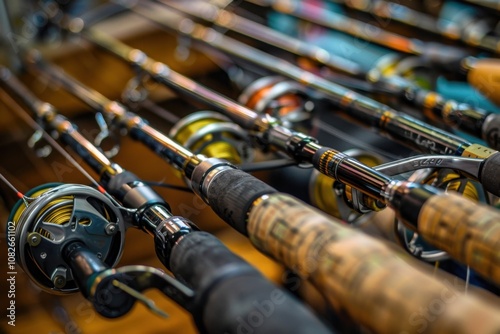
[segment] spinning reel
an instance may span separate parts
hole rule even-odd
[[[253,151],[248,136],[245,131],[225,116],[219,113],[210,111],[199,111],[191,114],[183,118],[172,127],[169,133],[169,137],[173,139],[196,154],[202,154],[209,157],[215,157],[227,160],[233,163],[238,164],[248,162],[253,159]]]
[[[428,169],[421,169],[414,172],[408,179],[409,181],[432,185],[443,189],[447,192],[456,192],[467,198],[476,202],[485,202],[485,195],[481,193],[480,185],[473,181],[462,177],[458,174],[451,170],[445,169],[440,170]],[[434,248],[420,238],[418,234],[404,227],[402,222],[396,219],[394,226],[394,232],[397,242],[409,253],[418,258],[427,262],[435,262],[450,259],[449,255],[444,251]]]
[[[331,178],[322,174],[316,170],[313,170],[309,182],[309,196],[313,205],[326,212],[334,216],[350,222],[354,218],[350,215],[354,214],[357,218],[358,215],[353,212],[351,207],[348,203],[352,201],[352,191],[346,187],[336,182]],[[385,159],[375,153],[354,149],[343,152],[347,155],[355,158],[368,166],[376,166],[382,164]]]
[[[87,250],[105,265],[112,267],[119,261],[124,244],[125,222],[120,210],[104,195],[91,187],[71,184],[46,184],[33,189],[26,194],[31,199],[26,201],[20,200],[13,209],[8,220],[16,225],[16,250],[17,262],[33,281],[44,291],[55,294],[66,294],[78,291],[79,287],[78,279],[71,269],[73,264],[70,259],[70,251],[75,244],[83,244]]]
[[[249,108],[261,114],[268,114],[281,120],[281,121],[290,125],[304,121],[310,118],[310,114],[314,107],[314,103],[309,99],[305,88],[296,82],[279,76],[267,76],[259,79],[250,84],[239,97],[239,102]]]

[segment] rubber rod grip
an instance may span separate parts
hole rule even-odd
[[[269,282],[254,268],[232,252],[211,234],[204,232],[194,232],[183,237],[173,249],[170,262],[172,271],[179,280],[183,281],[192,287],[198,295],[197,308],[200,314],[194,316],[208,333],[331,333],[328,329],[303,305],[288,293]]]
[[[480,179],[481,183],[486,191],[490,192],[495,195],[500,196],[500,153],[496,153],[485,159],[481,170]]]
[[[222,219],[242,234],[247,235],[247,231],[246,224],[248,212],[255,200],[263,195],[278,192],[275,189],[253,176],[239,169],[226,169],[216,175],[209,185],[207,193],[207,198],[210,206]]]

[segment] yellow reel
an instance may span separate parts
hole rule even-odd
[[[197,154],[202,154],[208,157],[213,157],[227,160],[235,164],[239,164],[253,160],[253,152],[247,135],[245,131],[222,114],[211,111],[199,111],[191,114],[183,118],[173,126],[169,133],[170,137],[188,149]]]
[[[309,183],[309,196],[312,204],[323,211],[335,217],[348,220],[348,215],[353,211],[347,205],[341,196],[337,195],[335,192],[334,186],[335,180],[330,177],[320,173],[316,169],[312,173]],[[352,149],[344,152],[344,153],[355,158],[366,165],[372,167],[383,163],[383,158],[375,154],[356,149]],[[349,193],[349,187],[346,187],[346,193]]]

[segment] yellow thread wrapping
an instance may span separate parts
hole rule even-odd
[[[321,158],[320,156],[319,167],[319,171],[324,174],[330,176],[334,177],[334,176],[329,170],[329,164],[330,162],[334,157],[336,153],[333,153],[335,152],[329,150],[322,154]]]
[[[463,157],[480,158],[484,159],[490,156],[495,153],[497,153],[497,151],[482,145],[477,144],[473,144],[466,148],[462,154]]]

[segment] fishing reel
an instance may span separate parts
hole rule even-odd
[[[344,220],[350,222],[354,221],[360,215],[353,211],[352,202],[352,190],[342,184],[314,169],[309,180],[309,197],[312,205],[333,216]],[[357,149],[352,149],[344,152],[345,154],[358,160],[368,166],[376,166],[384,163],[384,158],[376,154]]]
[[[435,187],[443,189],[447,192],[455,192],[475,202],[486,202],[486,194],[479,183],[461,176],[452,170],[446,169],[440,169],[436,170],[431,168],[421,169],[414,172],[408,179],[408,181],[431,185]],[[450,258],[448,254],[442,250],[436,249],[428,244],[416,233],[406,228],[402,222],[396,219],[394,226],[394,234],[398,243],[408,252],[417,258],[429,262],[433,262],[446,260]]]
[[[66,294],[73,293],[79,290],[78,279],[72,271],[68,253],[75,244],[84,245],[88,251],[95,256],[104,264],[110,267],[114,266],[120,259],[124,245],[125,235],[125,222],[121,212],[116,205],[102,193],[88,186],[69,184],[45,184],[26,193],[26,198],[19,200],[11,212],[9,220],[15,224],[16,256],[16,261],[35,284],[45,291],[54,294]]]
[[[391,93],[397,96],[400,94],[411,94],[411,89],[416,85],[428,86],[430,79],[429,67],[425,60],[420,57],[412,56],[405,56],[395,53],[388,53],[380,58],[368,72],[366,78],[369,82],[373,84],[376,91],[379,90]],[[384,101],[388,97],[381,97]]]
[[[475,202],[487,202],[487,196],[480,183],[470,179],[453,170],[453,167],[461,169],[456,161],[446,168],[443,163],[443,168],[426,168],[426,164],[431,166],[433,158],[429,156],[422,156],[414,159],[403,159],[383,164],[383,159],[371,153],[358,150],[349,150],[344,153],[349,155],[383,173],[415,183],[427,184],[444,190],[448,192],[455,192]],[[312,204],[331,215],[340,218],[353,225],[361,225],[372,219],[371,217],[377,214],[374,206],[367,208],[369,202],[365,196],[357,190],[343,184],[314,171],[309,182],[309,197]],[[446,260],[450,258],[446,252],[431,246],[414,231],[409,229],[397,218],[393,218],[392,231],[393,239],[414,257],[427,262],[433,262]],[[418,159],[423,162],[417,164]],[[468,168],[462,167],[464,172]],[[385,226],[383,230],[389,230]]]
[[[196,154],[202,154],[208,157],[214,157],[227,160],[235,164],[239,164],[251,161],[253,158],[253,152],[249,138],[246,132],[228,118],[219,113],[211,111],[200,111],[191,114],[183,118],[172,127],[169,133],[169,137],[173,139],[191,151]]]
[[[281,120],[285,126],[290,126],[305,121],[311,117],[311,112],[314,108],[314,104],[309,97],[305,87],[294,81],[278,76],[270,76],[260,78],[249,85],[242,93],[239,97],[238,101],[245,106],[261,114],[268,114]]]

